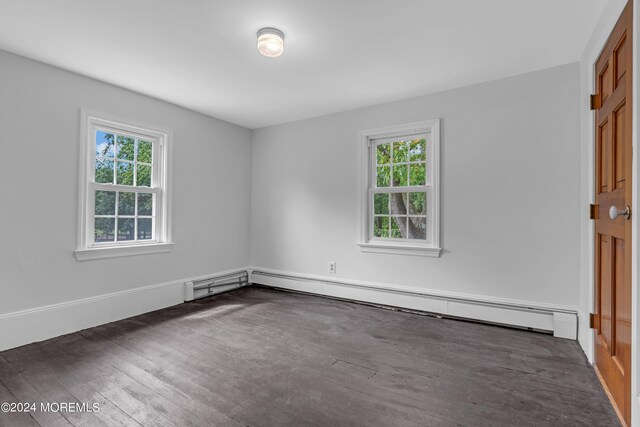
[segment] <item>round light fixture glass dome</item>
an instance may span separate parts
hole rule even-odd
[[[283,32],[277,29],[269,27],[260,29],[257,33],[257,50],[263,55],[267,57],[277,57],[281,56],[284,50],[284,36]]]

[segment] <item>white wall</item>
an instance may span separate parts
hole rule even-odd
[[[468,295],[567,307],[578,305],[579,200],[574,189],[579,188],[578,129],[578,64],[574,64],[404,101],[259,130],[251,131],[125,90],[14,55],[0,52],[0,193],[3,197],[0,214],[5,244],[0,248],[0,328],[25,322],[12,314],[77,300],[80,321],[86,318],[94,297],[111,294],[114,299],[129,298],[126,292],[150,285],[171,284],[158,304],[178,303],[180,280],[250,265],[265,269],[327,276],[328,260],[337,261],[338,274],[333,277]],[[173,194],[174,249],[171,253],[93,261],[77,262],[73,255],[77,234],[77,186],[79,111],[81,107],[174,130]],[[442,118],[442,227],[443,256],[437,259],[407,256],[361,253],[356,244],[358,225],[358,130],[433,118]],[[134,314],[139,305],[133,304],[121,313],[102,313],[101,320]],[[65,308],[59,305],[37,316],[64,316]],[[143,299],[157,291],[153,286],[136,295]],[[115,303],[103,301],[101,307],[107,311]],[[78,322],[70,319],[65,332]]]
[[[8,53],[0,51],[0,225],[2,229],[0,247],[0,314],[90,297],[222,271],[245,266],[249,257],[250,156],[251,132],[246,129],[163,102]],[[176,247],[169,253],[81,262],[75,260],[77,231],[79,119],[81,107],[103,112],[135,122],[140,122],[173,130],[173,236]]]
[[[579,66],[575,63],[528,74],[412,99],[256,130],[253,135],[252,213],[251,217],[252,239],[251,262],[255,267],[328,276],[328,261],[337,261],[337,277],[414,287],[577,307],[579,291],[580,215]],[[360,130],[442,117],[442,237],[443,255],[439,258],[363,253],[357,247],[359,184],[357,135]]]

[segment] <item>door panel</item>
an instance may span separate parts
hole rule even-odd
[[[627,65],[627,61],[631,56],[628,51],[627,47],[626,38],[626,32],[614,50],[614,62],[616,70],[616,88],[623,78],[626,72]]]
[[[615,156],[614,162],[615,166],[614,177],[615,189],[623,189],[626,178],[625,172],[626,173],[624,161],[624,156],[625,150],[624,143],[626,139],[625,130],[627,126],[625,104],[622,104],[616,111],[614,115],[615,131],[615,144],[614,148]]]
[[[611,70],[607,61],[602,70],[599,75],[600,75],[599,82],[602,89],[601,96],[602,102],[606,101],[611,92],[612,87]]]
[[[614,292],[615,298],[613,305],[616,309],[614,318],[616,322],[614,326],[615,334],[614,346],[611,352],[619,370],[624,376],[626,367],[626,359],[630,354],[630,348],[626,348],[630,343],[629,339],[625,336],[630,324],[628,324],[626,309],[629,301],[626,297],[630,292],[626,289],[627,285],[624,260],[625,248],[624,240],[620,239],[615,239],[614,248],[614,260],[615,272],[614,276],[615,280]]]
[[[599,183],[600,193],[609,191],[610,170],[609,169],[611,162],[609,158],[611,151],[611,147],[609,123],[606,119],[599,127],[599,139],[598,143],[599,165]]]
[[[612,328],[611,320],[612,316],[611,310],[612,306],[611,288],[611,273],[606,269],[601,269],[600,282],[600,299],[599,303],[600,325],[600,337],[605,348],[608,352],[611,346]],[[610,237],[605,235],[600,235],[600,250],[601,264],[606,265],[611,265],[611,246]]]
[[[601,101],[595,113],[596,138],[595,145],[595,172],[597,215],[595,221],[595,317],[595,366],[612,397],[612,402],[622,419],[630,425],[631,376],[631,248],[631,222],[623,214],[612,220],[609,215],[609,210],[612,206],[621,211],[631,204],[631,160],[632,156],[631,135],[631,79],[632,73],[631,66],[632,2],[629,1],[595,65],[596,77],[596,93]]]

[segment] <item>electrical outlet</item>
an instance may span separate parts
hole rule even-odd
[[[334,261],[330,261],[329,264],[329,273],[334,274],[336,274],[336,262]]]

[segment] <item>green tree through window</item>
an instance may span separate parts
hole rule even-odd
[[[375,145],[375,182],[377,190],[373,196],[373,237],[379,238],[410,239],[422,240],[426,239],[426,191],[420,187],[426,185],[426,138],[417,138],[379,143]],[[406,192],[397,189],[406,188]]]

